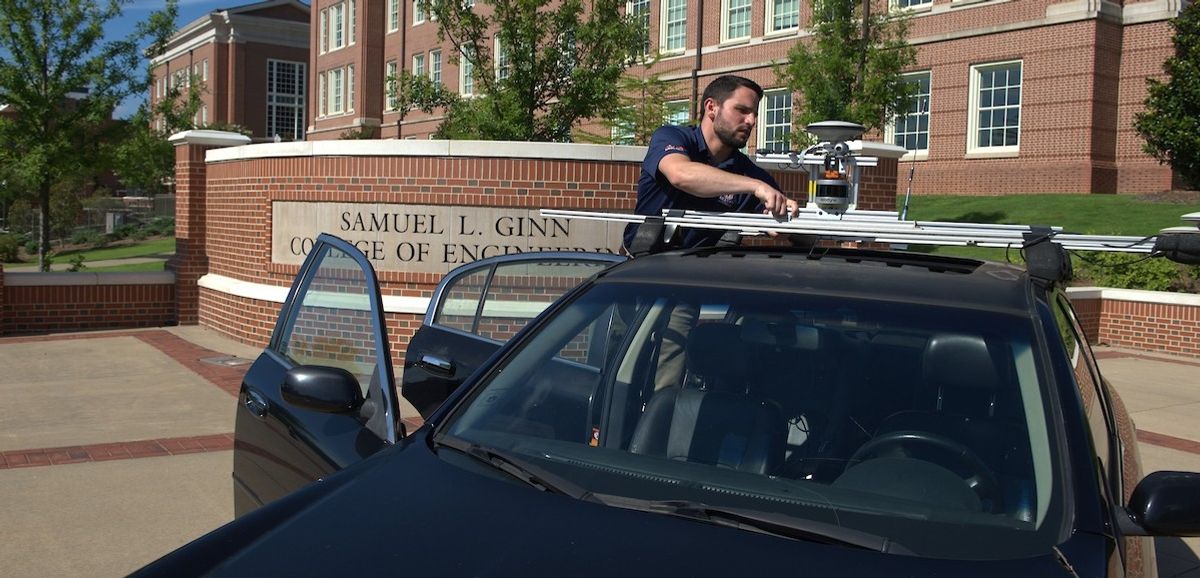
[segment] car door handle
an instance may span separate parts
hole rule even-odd
[[[269,403],[263,395],[252,389],[247,389],[244,404],[250,413],[259,418],[265,418],[267,411],[269,407]]]
[[[454,370],[454,364],[449,360],[433,355],[425,354],[420,357],[419,364],[426,368],[443,373],[452,374]]]

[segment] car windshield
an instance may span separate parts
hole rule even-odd
[[[1031,318],[1013,314],[928,304],[727,288],[611,282],[595,284],[543,323],[487,375],[439,432],[514,456],[614,504],[662,512],[662,504],[687,504],[703,510],[794,521],[797,527],[839,528],[899,544],[892,551],[939,558],[998,559],[1044,554],[1060,539],[1062,500],[1056,487],[1045,397]]]

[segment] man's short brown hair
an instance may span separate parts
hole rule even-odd
[[[763,90],[760,85],[749,79],[734,75],[723,75],[713,80],[706,88],[702,96],[701,104],[712,98],[719,105],[731,96],[738,88],[743,87],[751,89],[760,101],[763,95]]]

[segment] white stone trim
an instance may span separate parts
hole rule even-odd
[[[195,145],[229,147],[247,144],[251,142],[250,137],[237,133],[223,131],[203,130],[190,130],[177,133],[169,137],[167,141],[177,146],[184,145]]]
[[[470,157],[489,158],[519,158],[564,160],[642,162],[647,147],[631,146],[532,142],[448,140],[390,140],[331,140],[252,144],[211,150],[206,153],[206,162],[221,162],[284,157],[367,156]],[[184,134],[215,131],[189,131],[171,137],[172,141]]]
[[[198,286],[220,293],[243,298],[282,304],[286,301],[290,287],[285,287],[244,281],[209,272],[198,280]],[[385,313],[405,313],[421,315],[425,315],[430,301],[429,297],[383,296],[382,299]]]
[[[1136,302],[1155,304],[1189,306],[1200,307],[1200,295],[1194,294],[1154,291],[1093,287],[1072,287],[1065,290],[1071,299],[1095,299]]]
[[[44,286],[99,286],[122,285],[175,285],[175,274],[169,271],[153,272],[105,273],[70,272],[5,272],[3,279],[3,286],[39,287]]]

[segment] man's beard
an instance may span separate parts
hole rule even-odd
[[[729,123],[724,120],[723,115],[718,114],[714,124],[714,131],[720,141],[727,146],[737,150],[739,150],[746,146],[749,136],[749,131],[743,136],[739,135],[736,130],[738,127]]]

